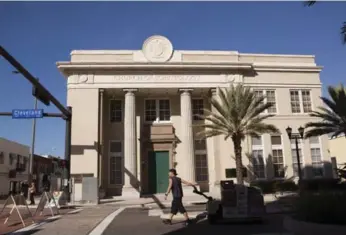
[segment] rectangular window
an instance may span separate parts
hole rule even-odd
[[[12,165],[14,164],[15,158],[15,154],[11,153],[9,153],[9,164]]]
[[[253,168],[253,172],[256,178],[259,179],[264,179],[266,176],[265,171],[265,167],[263,149],[263,145],[262,136],[258,137],[252,137],[251,140],[252,148],[251,163]]]
[[[322,159],[320,148],[311,148],[311,153],[312,167],[313,175],[316,177],[322,177],[324,174],[324,165]]]
[[[310,145],[313,144],[319,144],[319,137],[310,137],[309,140]]]
[[[312,111],[311,94],[309,90],[290,90],[290,95],[291,109],[292,113],[309,113]]]
[[[271,136],[271,144],[274,145],[282,145],[282,142],[280,134],[279,136]]]
[[[293,174],[296,178],[297,177],[299,176],[298,171],[298,161],[296,148],[293,148],[291,151],[292,158],[292,162]],[[301,149],[300,148],[298,149],[299,155],[300,164],[301,174],[303,178],[304,176],[304,172],[303,157]]]
[[[297,177],[299,176],[298,171],[298,163],[297,154],[296,139],[291,139],[291,150],[292,162],[293,174],[296,178]],[[301,174],[303,178],[304,176],[304,171],[305,173],[304,166],[304,160],[303,151],[302,153],[303,145],[302,147],[303,142],[302,139],[297,139],[298,145],[299,158],[300,162]]]
[[[115,185],[122,185],[123,183],[123,159],[122,142],[120,141],[111,141],[110,144],[109,148],[110,156],[109,154],[110,160],[110,165],[109,163],[110,171],[110,184]]]
[[[4,153],[2,152],[0,152],[0,164],[4,164]]]
[[[272,106],[267,110],[269,114],[270,113],[275,113],[277,112],[276,105],[276,98],[275,91],[273,90],[267,90],[266,93],[266,102],[272,104]]]
[[[291,92],[290,90],[290,95],[291,109],[292,113],[299,113],[301,112],[300,105],[300,100],[299,91],[297,90],[292,90]]]
[[[264,112],[267,113],[275,113],[277,112],[276,103],[276,97],[275,90],[254,90],[254,93],[256,97],[260,97],[264,96],[265,98],[263,102],[262,101],[262,105],[264,102],[272,104],[273,105]]]
[[[283,153],[282,149],[274,149],[272,150],[273,158],[273,163],[274,173],[274,177],[279,178],[284,178],[285,176],[284,162]]]
[[[27,163],[28,161],[27,157],[24,157],[23,162],[24,169],[28,168],[27,167]]]
[[[170,119],[170,101],[168,100],[159,100],[159,121],[169,121]]]
[[[261,179],[265,178],[265,166],[263,154],[263,150],[253,150],[252,153],[252,158],[253,172],[256,177],[256,178]]]
[[[254,90],[255,97],[258,98],[265,96],[264,95],[264,94],[263,90]],[[263,102],[260,103],[263,104],[264,104],[264,100]]]
[[[156,100],[146,100],[145,103],[145,121],[156,121],[157,117],[157,111],[156,104]]]
[[[208,173],[208,164],[207,153],[206,140],[204,139],[200,140],[195,140],[194,144],[195,148],[195,167],[196,181],[199,182],[208,182],[209,178]]]
[[[302,99],[303,111],[304,113],[308,113],[312,111],[311,99],[310,92],[309,90],[304,90],[300,91],[302,92]]]
[[[171,116],[170,107],[170,101],[167,99],[158,100],[152,99],[148,99],[150,100],[145,100],[145,121],[148,122],[155,122],[170,121]]]
[[[204,100],[202,99],[193,99],[192,102],[193,120],[201,120],[201,118],[197,115],[203,115],[204,113]]]
[[[262,146],[262,137],[252,137],[252,140],[251,141],[253,146]]]
[[[122,122],[123,111],[122,108],[122,100],[110,100],[110,113],[109,111],[110,118],[110,122]]]

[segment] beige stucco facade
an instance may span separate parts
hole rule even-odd
[[[338,164],[345,164],[346,162],[346,137],[343,135],[339,135],[341,136],[330,138],[329,141],[329,154],[331,157],[335,157],[336,160]]]
[[[208,98],[216,94],[215,87],[226,88],[231,84],[242,83],[267,96],[268,102],[273,102],[275,108],[270,111],[276,115],[267,121],[277,126],[281,133],[272,138],[268,133],[254,143],[249,136],[243,143],[243,163],[249,169],[247,181],[254,180],[293,177],[291,145],[285,130],[289,125],[296,133],[298,127],[313,119],[307,113],[320,105],[321,87],[320,74],[321,68],[316,65],[314,56],[287,55],[246,54],[235,51],[190,51],[174,50],[172,44],[167,38],[160,36],[152,36],[145,41],[141,50],[77,50],[71,52],[71,61],[56,63],[59,69],[67,79],[67,104],[72,107],[72,138],[71,175],[90,174],[99,178],[99,183],[108,195],[140,196],[138,194],[160,193],[160,181],[153,189],[152,185],[156,178],[151,176],[154,170],[157,177],[161,177],[160,169],[151,166],[161,161],[160,156],[168,156],[168,163],[163,162],[163,168],[174,167],[182,178],[199,183],[201,188],[211,192],[218,192],[220,180],[226,179],[226,169],[235,167],[233,146],[230,140],[225,141],[223,136],[207,139],[205,144],[196,141],[194,124],[201,122],[193,117],[204,108],[210,109]],[[305,139],[301,145],[302,159],[306,177],[313,177],[312,165],[319,167],[323,166],[323,177],[332,177],[329,169],[328,138],[323,136],[311,142]],[[255,149],[257,162],[254,166],[247,156],[251,155]]]
[[[0,196],[9,194],[10,185],[10,181],[15,181],[18,186],[21,181],[28,180],[29,161],[30,151],[30,147],[10,140],[5,139],[0,137]],[[14,178],[9,178],[9,171],[14,170],[19,166],[21,168],[25,168],[25,171],[17,172]],[[17,164],[22,164],[20,166]]]

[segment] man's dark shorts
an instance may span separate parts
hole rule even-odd
[[[179,212],[182,213],[182,214],[186,212],[185,208],[184,207],[182,202],[182,198],[180,197],[178,198],[173,198],[171,209],[171,214],[176,215],[178,211]]]

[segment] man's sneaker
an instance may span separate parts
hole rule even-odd
[[[186,225],[184,226],[188,226],[192,224],[192,222],[189,218],[189,220],[186,220],[184,224]]]
[[[165,224],[172,225],[172,221],[169,219],[164,219],[163,222]]]

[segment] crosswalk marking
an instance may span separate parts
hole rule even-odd
[[[160,209],[152,209],[148,211],[148,216],[161,216],[163,213],[164,212]]]

